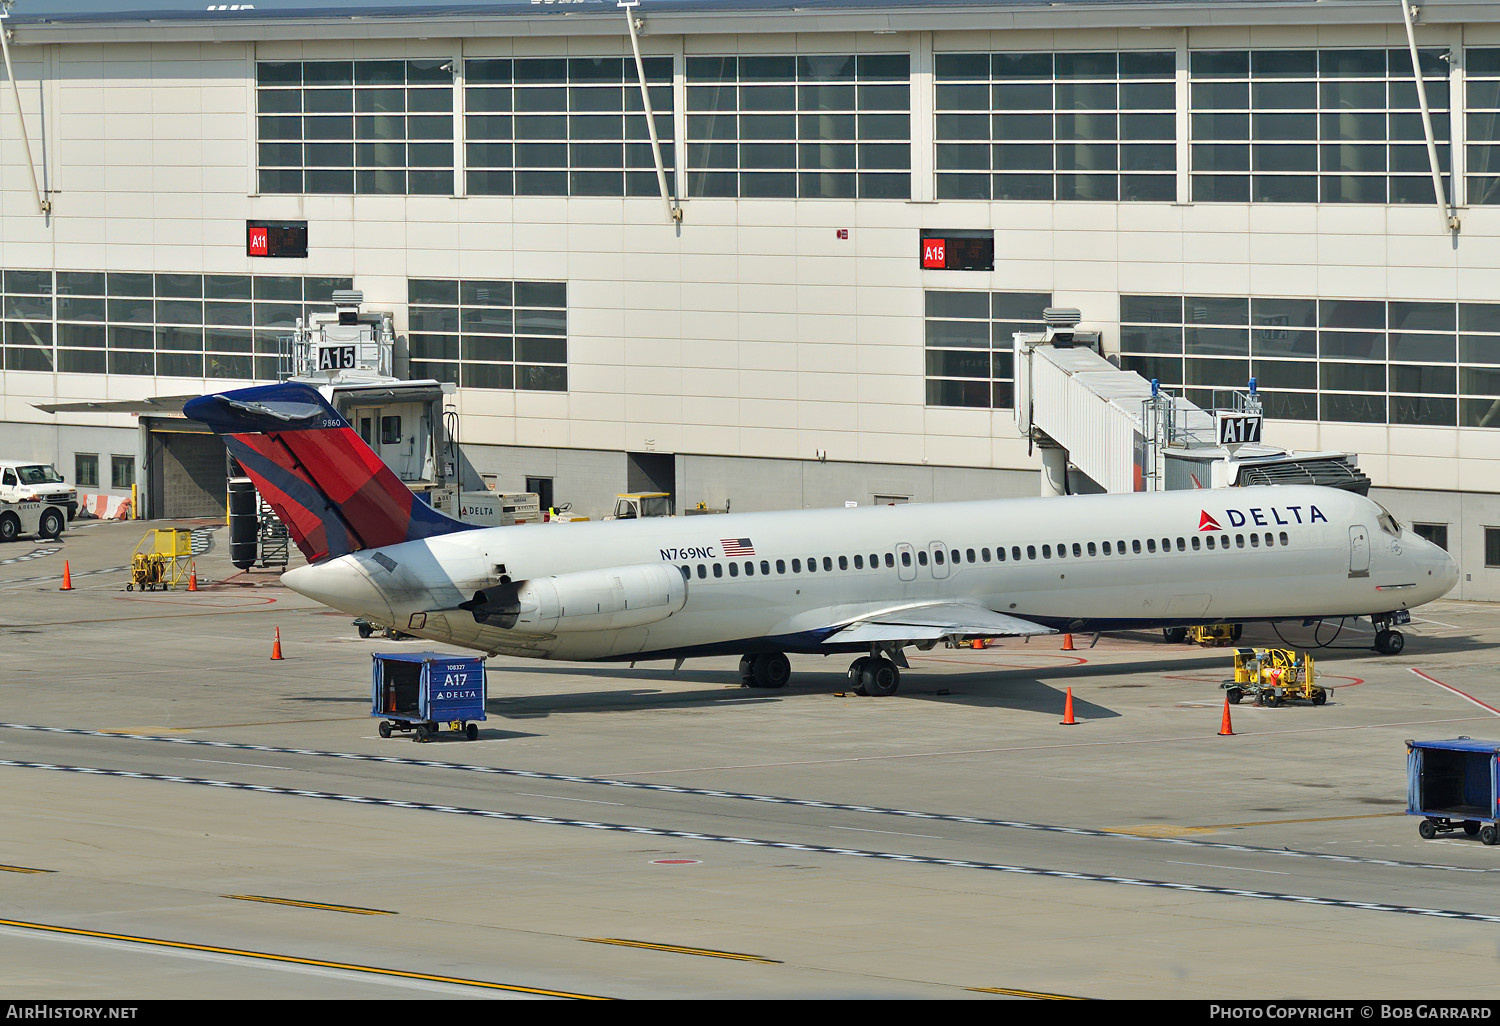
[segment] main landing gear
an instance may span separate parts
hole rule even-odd
[[[883,655],[876,655],[856,658],[848,669],[848,678],[855,694],[883,697],[896,694],[900,683],[900,670],[895,662]]]
[[[788,658],[782,653],[761,653],[754,655],[746,655],[741,658],[739,668],[742,685],[747,687],[767,689],[778,689],[786,686],[790,678],[791,670]]]

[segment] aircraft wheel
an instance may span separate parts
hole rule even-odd
[[[899,668],[890,660],[882,658],[873,658],[866,664],[862,677],[862,681],[865,693],[872,696],[885,697],[895,694],[899,688],[900,676]]]
[[[865,669],[871,661],[871,657],[858,657],[852,662],[847,672],[850,689],[857,695],[867,695],[864,684],[864,675]]]
[[[791,670],[788,658],[783,653],[763,653],[754,657],[751,666],[752,687],[767,689],[776,689],[785,687],[790,678]]]
[[[1187,628],[1183,627],[1163,628],[1163,638],[1166,643],[1171,644],[1181,644],[1185,642],[1187,635]]]
[[[1390,655],[1398,655],[1403,651],[1405,642],[1402,632],[1395,630],[1388,629],[1377,632],[1375,640],[1375,650],[1383,654]]]
[[[1238,642],[1241,638],[1243,631],[1243,624],[1239,623],[1233,624],[1231,639],[1234,642]]]
[[[1420,836],[1427,841],[1436,838],[1438,832],[1435,823],[1430,819],[1424,819],[1418,824],[1418,831]]]
[[[753,686],[754,682],[753,666],[755,657],[750,655],[745,655],[741,657],[739,664],[739,670],[742,686]]]

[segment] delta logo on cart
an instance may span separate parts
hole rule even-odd
[[[1226,508],[1224,517],[1230,528],[1241,528],[1247,526],[1285,526],[1302,524],[1327,523],[1329,518],[1315,505],[1292,505],[1284,507],[1251,507],[1244,510]],[[1198,532],[1222,531],[1226,530],[1214,516],[1202,509]]]

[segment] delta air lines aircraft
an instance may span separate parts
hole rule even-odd
[[[737,654],[746,685],[784,687],[791,673],[787,653],[853,653],[850,681],[861,693],[887,695],[897,691],[906,648],[989,637],[1369,616],[1382,653],[1401,652],[1408,610],[1446,594],[1459,573],[1448,554],[1402,526],[1375,501],[1347,491],[1306,485],[881,506],[484,528],[450,519],[416,498],[314,388],[288,382],[204,396],[187,403],[184,413],[217,431],[310,562],[281,576],[287,587],[324,604],[428,639],[488,653],[565,660],[642,660]]]

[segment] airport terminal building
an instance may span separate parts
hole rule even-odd
[[[644,0],[627,14],[612,0],[189,2],[185,0],[16,0],[5,25],[16,89],[0,90],[0,455],[49,459],[84,492],[148,491],[147,513],[180,516],[223,501],[195,483],[222,471],[222,453],[189,422],[125,411],[130,404],[279,379],[288,330],[340,290],[359,290],[365,309],[391,313],[398,375],[447,381],[467,455],[503,491],[534,490],[598,516],[618,490],[670,490],[679,505],[749,510],[1038,494],[1038,457],[1016,426],[1012,332],[1037,330],[1045,307],[1076,307],[1118,364],[1200,403],[1255,377],[1276,446],[1355,453],[1376,498],[1449,549],[1464,570],[1454,597],[1500,601],[1500,7],[1470,0],[1420,2],[1411,50],[1400,4],[1383,0],[1060,0]]]

